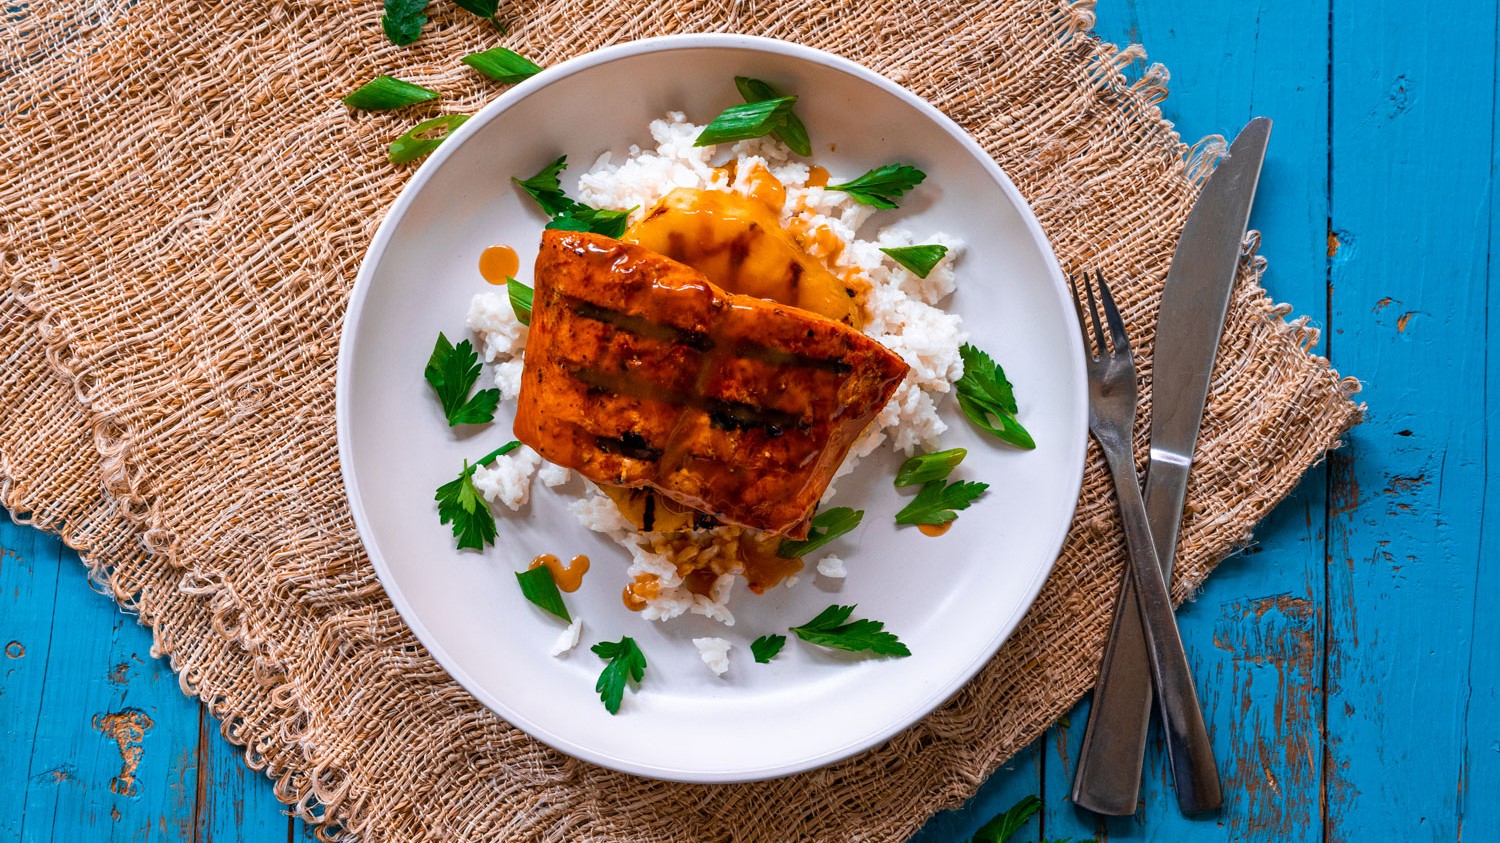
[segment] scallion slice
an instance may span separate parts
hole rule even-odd
[[[962,462],[966,455],[966,449],[956,448],[939,452],[914,456],[905,461],[898,471],[895,481],[895,486],[900,487],[921,484],[934,480],[946,479],[951,472]]]
[[[389,76],[383,75],[376,77],[341,99],[349,107],[367,111],[380,111],[391,110],[438,99],[441,94],[422,86]]]
[[[394,140],[390,145],[388,156],[391,163],[405,163],[421,158],[436,149],[448,136],[468,119],[468,115],[460,114],[448,114],[422,122]],[[432,133],[438,133],[434,138]]]
[[[497,81],[508,84],[520,82],[542,71],[543,68],[515,52],[503,47],[496,47],[485,51],[464,56],[462,62]]]

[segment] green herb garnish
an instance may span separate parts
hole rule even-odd
[[[392,43],[399,45],[409,44],[417,40],[428,19],[423,13],[428,5],[428,0],[384,0],[384,13],[380,21],[383,31]]]
[[[966,449],[956,448],[939,452],[914,456],[905,461],[900,468],[894,482],[895,486],[900,487],[920,484],[935,480],[945,479],[962,461],[966,455]]]
[[[635,208],[623,211],[594,208],[570,199],[560,187],[560,174],[566,167],[566,156],[562,156],[548,164],[536,174],[526,179],[511,178],[513,182],[527,192],[551,218],[546,229],[592,232],[614,238],[622,236],[627,227],[628,216]]]
[[[454,347],[441,331],[424,372],[424,377],[436,392],[450,427],[465,424],[487,423],[491,421],[500,396],[499,390],[495,388],[480,390],[471,397],[469,393],[477,380],[481,369],[478,358],[469,340],[465,339]]]
[[[598,209],[576,202],[573,208],[554,217],[545,227],[547,229],[590,232],[617,239],[623,235],[628,226],[628,216],[634,208],[624,211],[605,209]]]
[[[961,481],[947,484],[942,480],[934,480],[926,483],[910,503],[896,514],[895,520],[898,525],[940,525],[957,519],[957,512],[967,508],[989,488],[987,483]]]
[[[507,291],[510,302],[518,320],[524,325],[530,325],[534,293],[533,289],[513,278],[509,278],[507,282]]]
[[[1012,386],[1006,378],[1002,367],[981,350],[970,344],[965,344],[959,349],[964,363],[964,375],[955,385],[960,409],[969,420],[1006,442],[1024,449],[1034,449],[1036,445],[1030,434],[1015,417],[1018,410]]]
[[[342,98],[342,102],[353,108],[368,111],[380,111],[397,109],[411,105],[438,99],[439,93],[419,85],[381,74]]]
[[[979,829],[972,838],[971,843],[1004,843],[1024,826],[1028,820],[1042,808],[1043,804],[1036,796],[1026,796],[1002,814],[992,819]]]
[[[842,606],[832,605],[812,620],[801,626],[791,628],[791,632],[804,640],[817,645],[849,651],[869,651],[879,655],[910,656],[910,650],[892,633],[883,630],[883,622],[870,620],[849,620],[856,605]]]
[[[750,648],[755,662],[763,664],[769,663],[782,649],[787,641],[786,636],[775,634],[761,636],[753,641]]]
[[[881,248],[882,252],[889,256],[899,264],[923,279],[927,278],[935,266],[949,252],[948,247],[941,245],[931,244],[889,248]]]
[[[618,642],[600,642],[590,649],[599,657],[608,661],[595,686],[607,710],[612,714],[618,713],[628,679],[638,683],[642,680],[647,664],[643,653],[631,637],[626,636]]]
[[[879,208],[892,209],[899,207],[896,200],[923,181],[926,174],[917,168],[902,164],[890,164],[872,170],[851,181],[836,185],[828,185],[826,189],[845,192],[858,202]]]
[[[497,532],[493,515],[471,479],[476,466],[488,464],[521,446],[518,441],[511,441],[493,451],[472,465],[466,460],[458,478],[439,487],[435,495],[441,523],[450,524],[459,549],[482,550],[484,546],[494,542]]]
[[[390,144],[388,155],[389,162],[398,164],[410,162],[428,154],[438,147],[448,136],[468,119],[468,115],[460,114],[449,114],[427,120],[420,123],[397,138]],[[439,129],[441,133],[433,136]]]
[[[856,528],[861,522],[864,512],[847,507],[836,507],[817,514],[812,520],[808,538],[803,540],[782,539],[778,547],[777,556],[788,559],[799,558],[821,547]]]
[[[772,134],[783,142],[795,153],[804,156],[810,156],[812,152],[810,140],[805,126],[798,116],[790,108],[783,116],[781,124],[772,130]],[[738,76],[733,79],[737,89],[748,104],[776,99],[782,96],[775,88],[760,79]]]
[[[455,0],[456,5],[477,16],[490,21],[496,25],[503,34],[507,29],[494,18],[498,8],[498,0]]]
[[[560,185],[560,174],[566,167],[566,156],[564,155],[547,164],[536,174],[526,179],[512,178],[513,183],[525,190],[537,203],[548,216],[555,216],[571,209],[576,203],[566,196]]]
[[[563,601],[551,570],[545,566],[539,566],[524,572],[516,572],[517,581],[524,596],[532,603],[542,609],[570,623],[572,620]]]
[[[503,47],[496,47],[485,51],[464,56],[460,61],[497,81],[506,84],[518,83],[540,72],[543,68],[515,52]]]
[[[772,133],[783,125],[785,116],[789,113],[797,100],[797,96],[783,96],[729,107],[720,113],[700,134],[694,142],[694,146],[700,147],[761,137]]]

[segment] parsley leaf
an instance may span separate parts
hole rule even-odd
[[[388,150],[388,160],[394,164],[406,163],[425,156],[434,150],[454,131],[468,119],[468,114],[447,114],[421,122],[392,141]]]
[[[750,648],[755,662],[763,664],[769,663],[783,648],[787,640],[785,636],[777,634],[761,636],[753,641]]]
[[[779,139],[798,155],[808,156],[812,154],[811,144],[805,125],[793,111],[788,110],[783,117],[780,125],[773,130],[772,134]],[[748,104],[780,98],[781,94],[769,84],[759,79],[738,76],[733,79],[737,89]]]
[[[1026,796],[1002,814],[990,820],[976,832],[970,843],[1004,843],[1025,825],[1029,819],[1039,811],[1044,804],[1035,796]]]
[[[731,106],[725,109],[706,126],[694,142],[695,148],[760,137],[770,134],[784,124],[784,120],[797,100],[797,96],[784,96]]]
[[[944,479],[964,460],[967,452],[962,448],[956,448],[929,454],[916,455],[906,460],[899,469],[894,484],[897,488]]]
[[[628,217],[634,208],[624,211],[594,208],[569,198],[561,188],[559,175],[566,167],[566,156],[561,156],[544,167],[541,171],[527,179],[512,178],[513,182],[527,192],[552,219],[547,225],[548,229],[591,232],[614,238],[622,236],[627,227]]]
[[[503,47],[496,47],[485,51],[464,56],[460,62],[475,69],[494,80],[507,84],[518,83],[540,72],[543,68],[515,52]]]
[[[397,109],[411,105],[438,99],[439,93],[419,85],[385,75],[376,77],[342,98],[342,102],[352,108],[368,111],[380,111]]]
[[[556,216],[547,224],[546,229],[590,232],[618,239],[624,234],[628,224],[628,215],[634,208],[624,211],[605,209],[598,209],[576,202],[571,209]]]
[[[495,388],[479,390],[471,398],[469,394],[479,375],[481,366],[469,340],[463,340],[455,348],[441,331],[424,372],[425,378],[436,392],[450,427],[465,424],[487,423],[491,421],[500,396],[499,390]]]
[[[524,180],[513,177],[512,181],[528,193],[549,216],[555,216],[572,209],[576,203],[566,196],[560,185],[560,174],[567,167],[565,154],[544,166],[538,173]]]
[[[828,185],[826,189],[846,192],[858,202],[879,208],[892,209],[899,207],[896,201],[907,191],[919,185],[926,177],[924,172],[912,166],[901,164],[890,164],[872,170],[849,182],[836,185]]]
[[[545,566],[538,566],[524,572],[515,572],[519,586],[525,598],[538,607],[568,622],[572,621],[550,569]]]
[[[948,247],[935,244],[888,248],[882,248],[881,251],[920,278],[927,278],[935,266],[949,252]]]
[[[957,511],[966,509],[989,488],[987,483],[961,481],[947,484],[942,480],[934,480],[926,483],[915,497],[894,517],[897,525],[939,525],[957,519]]]
[[[1012,386],[1006,378],[1003,368],[986,353],[974,346],[966,343],[959,349],[964,363],[964,375],[955,385],[959,406],[964,415],[972,422],[1006,442],[1024,449],[1034,449],[1036,445],[1032,437],[1016,418],[1018,408]]]
[[[530,326],[534,293],[533,289],[511,277],[507,282],[507,291],[510,303],[519,321],[524,325]]]
[[[493,544],[497,532],[493,515],[473,483],[472,476],[477,465],[487,465],[495,459],[520,447],[519,441],[511,441],[491,452],[472,465],[466,460],[459,477],[439,487],[435,495],[441,523],[451,524],[458,548],[480,550],[487,544]]]
[[[849,621],[855,605],[844,606],[832,605],[806,624],[789,630],[800,638],[816,645],[849,651],[869,651],[879,655],[910,656],[910,650],[892,633],[884,631],[884,622],[863,619]]]
[[[392,43],[399,45],[407,45],[417,40],[421,33],[422,28],[429,20],[423,13],[428,5],[429,0],[384,0],[384,14],[380,20],[383,31]]]
[[[590,649],[599,657],[608,661],[597,682],[595,688],[606,708],[612,714],[618,714],[627,680],[641,681],[647,666],[645,656],[633,639],[627,636],[616,642],[600,642]]]
[[[778,546],[777,556],[788,559],[799,558],[808,554],[856,528],[861,522],[864,512],[847,507],[836,507],[817,514],[812,520],[808,538],[804,540],[783,539]]]

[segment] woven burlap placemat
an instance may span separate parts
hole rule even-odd
[[[441,1],[419,44],[399,49],[381,37],[375,0],[211,3],[200,0],[47,0],[0,17],[5,150],[0,167],[0,500],[16,518],[55,532],[83,553],[98,584],[147,623],[188,693],[200,696],[283,799],[330,834],[373,840],[720,841],[902,841],[936,810],[958,805],[1001,763],[1067,710],[1092,683],[1122,563],[1120,536],[1102,462],[1092,453],[1073,531],[1054,573],[1023,625],[982,674],[940,710],[882,746],[844,764],[778,781],[739,786],[679,786],[612,773],[558,754],[511,728],[465,694],[418,645],[380,589],[346,511],[333,432],[335,353],[347,292],[376,223],[412,171],[385,163],[385,143],[413,122],[415,115],[352,115],[336,98],[376,73],[391,72],[446,92],[440,110],[472,112],[499,92],[456,58],[502,42],[547,64],[616,41],[672,32],[722,30],[777,36],[848,55],[924,95],[971,131],[1027,195],[1065,266],[1102,266],[1118,289],[1138,348],[1149,350],[1160,287],[1186,213],[1223,142],[1184,147],[1157,110],[1166,74],[1092,38],[1089,3],[722,0],[506,3],[509,36]],[[1211,391],[1177,564],[1176,596],[1189,594],[1356,418],[1354,386],[1308,352],[1317,333],[1264,298],[1252,244],[1243,263]]]

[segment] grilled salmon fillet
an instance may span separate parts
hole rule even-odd
[[[814,508],[852,443],[888,400],[909,368],[899,356],[850,327],[789,305],[725,292],[694,269],[639,246],[590,233],[547,230],[535,265],[533,306],[514,436],[550,461],[575,470],[599,484],[652,489],[680,504],[709,514],[724,522],[803,539]]]

